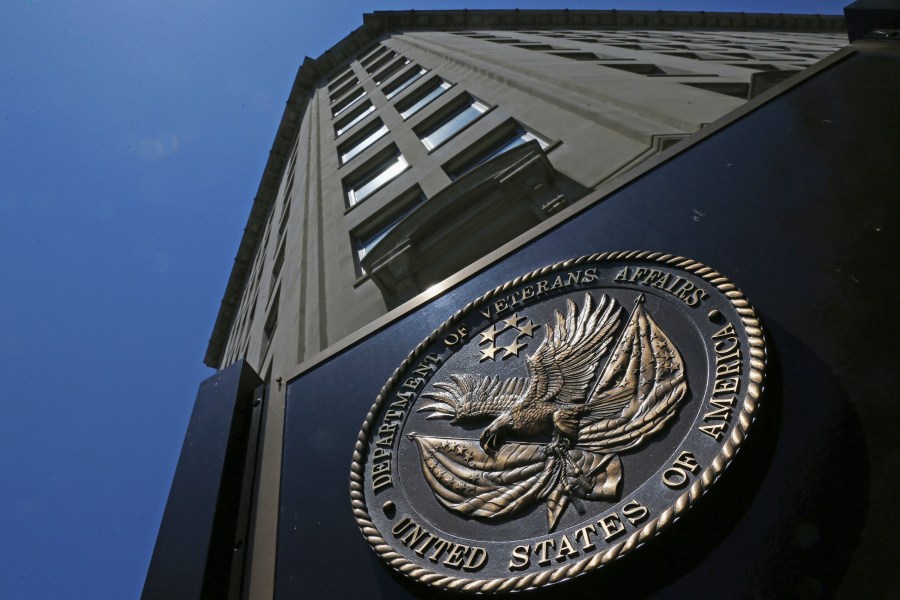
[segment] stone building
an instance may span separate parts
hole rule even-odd
[[[844,20],[839,17],[801,15],[595,11],[410,11],[364,14],[364,24],[317,59],[306,59],[299,70],[250,214],[204,360],[217,370],[243,358],[267,381],[277,377],[538,224],[542,220],[682,140],[757,95],[845,45]]]

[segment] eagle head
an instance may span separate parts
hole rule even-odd
[[[492,455],[497,453],[504,442],[505,435],[514,426],[514,419],[510,411],[506,411],[500,415],[489,425],[483,431],[479,439],[480,446],[489,454]]]

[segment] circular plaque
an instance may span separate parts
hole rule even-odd
[[[467,305],[417,346],[389,378],[366,417],[354,451],[350,485],[353,510],[364,535],[382,560],[408,577],[432,586],[476,592],[525,590],[564,580],[601,567],[647,542],[692,507],[730,463],[752,423],[763,384],[766,355],[762,330],[753,308],[728,279],[696,261],[659,253],[621,252],[587,256],[551,265],[504,284]]]

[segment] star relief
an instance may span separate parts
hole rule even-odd
[[[518,342],[518,337],[509,345],[502,348],[507,352],[503,357],[504,360],[509,358],[510,356],[514,356],[518,357],[519,352],[527,346],[527,344],[522,344]]]
[[[493,324],[481,334],[479,345],[490,344],[485,348],[481,348],[479,362],[497,359],[498,355],[501,360],[505,360],[511,357],[519,357],[521,352],[529,345],[519,341],[524,338],[533,338],[535,329],[540,327],[527,317],[515,314],[497,323]],[[508,345],[498,344],[498,336],[510,330],[516,331],[516,336]]]
[[[488,347],[480,350],[481,352],[480,362],[486,360],[495,360],[495,354],[503,347],[496,347],[493,343]]]

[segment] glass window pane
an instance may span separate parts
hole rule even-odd
[[[439,84],[407,108],[403,109],[401,112],[401,117],[405,120],[416,113],[438,97],[451,87],[451,84],[445,81],[441,80]]]
[[[377,85],[381,85],[385,81],[393,74],[400,70],[403,66],[408,65],[411,61],[405,57],[401,57],[374,75],[373,79]]]
[[[343,165],[354,157],[362,152],[373,144],[388,132],[387,126],[383,125],[381,127],[356,142],[352,145],[346,148],[342,148],[340,158]]]
[[[377,190],[398,176],[407,168],[408,164],[403,156],[399,155],[387,162],[382,164],[371,177],[363,180],[351,187],[348,191],[348,197],[352,206],[362,201]]]
[[[359,92],[352,95],[335,106],[333,110],[333,118],[339,115],[347,109],[359,99],[366,95],[366,91],[361,89]]]
[[[358,241],[357,244],[357,255],[360,260],[367,255],[369,251],[420,205],[427,200],[425,194],[420,194],[419,198],[413,202],[411,206],[395,219],[389,222],[389,224],[369,237]]]
[[[454,113],[450,117],[428,133],[421,137],[423,144],[430,150],[438,146],[457,133],[480,116],[480,115],[486,111],[487,107],[473,99],[470,104],[465,105],[462,109]]]
[[[351,118],[336,125],[335,130],[337,136],[339,136],[351,128],[363,119],[370,113],[374,111],[374,106],[370,104],[365,108]]]
[[[427,69],[419,68],[401,76],[398,80],[385,87],[386,98],[391,99],[427,73]]]
[[[550,143],[519,126],[514,129],[506,136],[502,138],[483,152],[463,165],[452,171],[448,171],[448,175],[455,180],[472,170],[488,161],[529,141],[533,140],[537,140],[542,149],[546,149]]]

